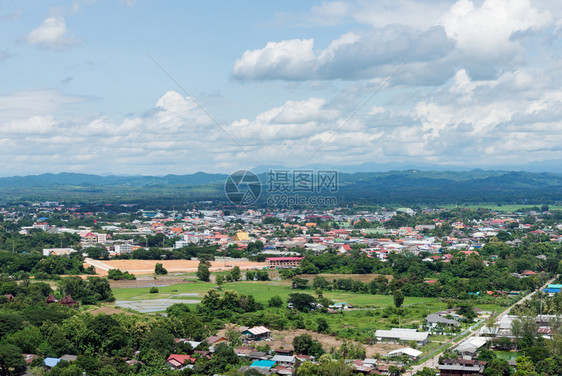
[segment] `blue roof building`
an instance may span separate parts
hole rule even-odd
[[[61,363],[61,359],[58,358],[48,357],[44,359],[44,363],[46,367],[50,368],[55,367],[60,361]]]
[[[276,362],[272,360],[255,360],[250,366],[250,367],[261,368],[271,369],[275,364]]]

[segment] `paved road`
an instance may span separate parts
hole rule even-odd
[[[438,365],[438,361],[442,351],[437,351],[436,355],[433,356],[421,364],[413,366],[411,370],[407,371],[404,375],[409,376],[414,375],[417,371],[421,370],[425,367],[432,368],[436,368]],[[546,282],[544,286],[537,290],[527,295],[509,307],[497,316],[496,320],[500,319],[509,313],[513,307],[526,301],[530,299],[537,291],[541,291],[554,281],[555,281],[557,277],[555,277],[550,280]],[[466,337],[460,340],[455,340],[466,333],[466,331],[451,340],[452,346],[449,348],[453,348],[471,337],[477,336],[479,332],[480,328],[477,323],[470,327],[467,331],[471,331],[471,333]]]
[[[85,262],[90,265],[94,266],[95,268],[107,271],[111,269],[115,269],[117,268],[108,265],[98,260],[96,260],[89,258],[85,258]]]

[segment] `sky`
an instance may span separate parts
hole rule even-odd
[[[519,169],[534,166],[546,171],[562,167],[562,2],[553,0],[425,0],[276,1],[102,0],[51,1],[1,0],[0,11],[0,176],[66,172],[157,175],[194,173],[198,171],[227,173],[258,166],[357,165],[363,163],[437,165],[454,168]]]

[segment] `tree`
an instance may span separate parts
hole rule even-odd
[[[240,332],[234,329],[231,328],[226,331],[225,336],[227,338],[229,346],[234,347],[236,347],[242,345],[241,335]]]
[[[295,350],[295,353],[305,355],[310,355],[318,357],[325,353],[325,352],[320,343],[312,338],[312,336],[308,334],[304,334],[299,336],[295,336],[292,343]]]
[[[12,344],[0,344],[0,374],[8,376],[12,374],[12,369],[15,373],[19,373],[24,371],[26,367],[26,364],[21,354],[21,350]]]
[[[394,299],[394,304],[396,308],[397,308],[401,307],[404,301],[404,296],[401,290],[396,290],[394,293],[393,297]]]
[[[336,361],[328,354],[320,356],[317,364],[308,361],[300,365],[297,371],[297,376],[349,376],[353,375],[353,371],[350,365],[346,364],[343,358]]]
[[[282,298],[277,295],[274,296],[269,299],[268,304],[268,306],[271,307],[281,307],[283,306],[283,302]]]
[[[309,311],[314,308],[315,302],[316,304],[316,299],[311,295],[303,293],[293,293],[289,295],[288,303],[292,305],[292,308],[305,312]]]
[[[317,331],[320,333],[328,333],[329,331],[329,325],[327,321],[323,318],[318,318],[317,320],[318,328],[317,326]]]
[[[292,288],[295,289],[306,289],[308,285],[309,281],[306,279],[295,277],[292,281]]]
[[[88,257],[99,260],[100,259],[108,259],[109,257],[109,253],[105,248],[101,247],[88,247],[82,251],[88,255]]]
[[[496,357],[490,361],[487,365],[486,369],[484,371],[484,376],[509,376],[511,372],[509,364],[507,360],[500,358]]]
[[[423,369],[417,372],[416,372],[414,376],[436,376],[437,372],[431,368],[425,367]]]
[[[234,281],[239,281],[241,278],[241,272],[239,267],[238,266],[234,266],[232,270],[230,272],[230,276],[233,282]]]
[[[155,274],[160,275],[167,275],[168,273],[167,269],[165,269],[161,263],[156,263],[155,266]]]
[[[209,264],[205,262],[201,261],[200,261],[196,275],[198,279],[205,282],[209,282],[210,281],[210,277]]]
[[[185,315],[186,313],[190,313],[190,309],[188,304],[182,303],[176,303],[166,308],[166,312],[169,317],[181,317]]]
[[[223,283],[224,285],[224,276],[220,274],[218,275],[216,275],[216,283],[219,287],[220,288]]]

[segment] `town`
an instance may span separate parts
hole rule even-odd
[[[2,208],[0,247],[2,347],[2,371],[19,373],[63,375],[100,374],[270,375],[363,374],[404,375],[506,375],[530,367],[543,374],[554,375],[562,368],[560,349],[562,302],[561,285],[562,213],[556,206],[522,206],[508,210],[477,208],[344,207],[328,209],[285,209],[213,208],[207,203],[182,211],[172,208],[147,210],[131,204],[67,205],[56,202],[38,202]]]

